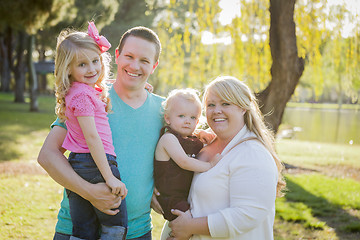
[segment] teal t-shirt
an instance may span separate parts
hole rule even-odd
[[[134,109],[121,100],[112,87],[109,92],[112,105],[112,113],[108,114],[110,127],[112,132],[113,143],[117,157],[118,166],[122,180],[126,185],[128,192],[126,200],[129,224],[128,222],[129,229],[127,237],[129,239],[139,237],[150,231],[152,227],[151,223],[150,208],[151,199],[153,192],[154,183],[153,176],[153,161],[155,149],[159,138],[160,130],[163,125],[163,117],[161,107],[164,98],[156,95],[148,93],[148,97],[141,107]],[[56,226],[56,231],[62,233],[71,235],[72,231],[72,225],[69,210],[68,200],[65,193],[58,216],[58,222]],[[53,125],[65,126],[57,121],[56,120]]]

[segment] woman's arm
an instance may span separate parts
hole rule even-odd
[[[97,131],[94,118],[93,116],[82,116],[77,118],[85,139],[90,152],[97,166],[106,182],[107,185],[112,189],[112,193],[122,196],[123,200],[126,197],[127,191],[125,184],[115,177],[112,172],[109,165],[103,145],[102,141]]]
[[[108,187],[104,183],[92,184],[81,178],[72,168],[63,154],[64,149],[61,147],[66,135],[66,129],[58,126],[54,126],[48,135],[38,155],[38,162],[48,173],[55,181],[64,187],[79,194],[79,195],[88,200],[97,208],[104,213],[111,215],[115,215],[119,210],[110,210],[119,206],[121,202],[121,198],[112,194]]]
[[[183,149],[178,140],[173,134],[167,133],[160,138],[156,152],[156,159],[160,161],[163,160],[167,160],[171,158],[175,161],[177,165],[183,169],[198,172],[204,172],[215,166],[218,161],[211,161],[207,162],[196,159],[188,156]]]

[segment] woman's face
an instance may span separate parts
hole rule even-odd
[[[244,125],[244,116],[245,110],[232,103],[227,102],[222,99],[216,94],[209,90],[207,96],[205,104],[205,108],[207,120],[208,124],[218,137],[221,138],[230,140],[241,130]]]

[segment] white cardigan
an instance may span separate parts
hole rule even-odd
[[[191,239],[201,240],[217,238],[243,240],[273,240],[273,228],[275,213],[275,209],[276,189],[278,177],[277,168],[273,158],[266,148],[258,140],[250,140],[244,142],[232,149],[231,148],[242,139],[255,135],[244,126],[225,148],[221,154],[223,157],[216,166],[204,173],[196,173],[193,179],[191,188],[188,199],[191,206],[191,212],[194,218],[208,216],[208,224],[211,236],[194,235]]]

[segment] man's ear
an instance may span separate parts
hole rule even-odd
[[[119,51],[117,48],[115,51],[115,61],[117,65],[118,61],[119,60],[117,60],[119,56]]]
[[[151,74],[154,72],[159,63],[159,59],[153,66],[153,68]]]

